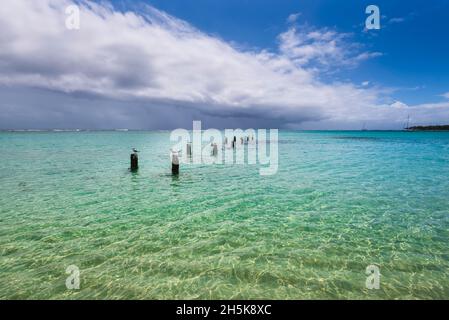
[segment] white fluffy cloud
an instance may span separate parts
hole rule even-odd
[[[362,61],[383,55],[379,52],[358,52],[358,44],[349,43],[350,34],[340,33],[330,29],[316,29],[303,25],[301,26],[293,26],[279,36],[281,53],[298,65],[302,67],[306,67],[313,63],[315,66],[329,68],[333,68],[355,66]]]
[[[287,21],[289,23],[295,23],[301,15],[301,13],[299,12],[295,13],[293,13],[288,16]]]
[[[180,105],[211,115],[271,118],[294,124],[309,122],[329,121],[347,123],[373,119],[387,120],[391,123],[402,121],[405,111],[397,106],[379,104],[379,92],[372,88],[365,88],[349,83],[337,83],[327,84],[318,80],[316,68],[311,65],[341,66],[354,64],[381,53],[358,52],[346,41],[347,35],[331,30],[314,30],[300,31],[294,26],[279,36],[280,52],[260,51],[242,51],[216,37],[203,33],[184,22],[148,6],[143,7],[143,11],[121,13],[110,6],[81,1],[81,29],[76,31],[65,29],[65,8],[72,3],[68,0],[14,0],[0,5],[0,85],[8,87],[32,87],[68,93],[85,93],[122,101],[137,100],[160,106],[165,104]],[[425,108],[439,110],[446,107],[429,105]]]

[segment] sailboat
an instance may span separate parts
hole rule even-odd
[[[403,129],[406,130],[410,130],[410,126],[409,128],[410,122],[410,115],[408,115],[406,124],[405,125]]]
[[[364,121],[363,126],[361,130],[362,131],[368,131],[366,127],[366,121],[365,123]]]

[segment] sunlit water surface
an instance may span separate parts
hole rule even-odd
[[[55,299],[324,299],[414,299],[449,298],[449,133],[377,132],[290,132],[280,132],[278,174],[271,176],[259,176],[259,165],[183,165],[179,177],[171,177],[168,151],[172,145],[166,132],[0,133],[0,299]],[[366,266],[377,264],[381,272],[380,290],[369,290],[365,288]],[[66,289],[66,267],[75,264],[81,271],[81,289],[74,292]],[[128,172],[130,147],[140,148],[140,169],[137,174]]]

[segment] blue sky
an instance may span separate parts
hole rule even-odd
[[[270,127],[296,129],[360,129],[365,122],[370,129],[401,129],[406,118],[410,116],[413,124],[449,124],[449,49],[447,16],[449,12],[449,0],[430,1],[416,0],[409,1],[265,0],[125,0],[99,1],[77,0],[17,0],[0,5],[0,113],[0,129],[19,128],[94,128],[169,129],[179,127],[190,128],[192,120],[202,120],[207,127]],[[366,7],[371,4],[378,5],[381,15],[381,30],[365,30]],[[66,27],[66,8],[74,3],[80,8],[80,28],[73,30]]]
[[[277,49],[277,35],[286,28],[286,18],[293,13],[301,13],[297,21],[319,27],[334,27],[340,32],[353,33],[355,41],[362,43],[372,50],[382,52],[384,56],[364,63],[354,70],[346,70],[337,76],[360,82],[365,81],[397,89],[393,97],[410,104],[443,101],[441,94],[449,91],[449,1],[444,0],[430,1],[421,0],[401,1],[396,0],[358,1],[316,0],[312,1],[296,0],[167,0],[152,0],[146,2],[177,17],[187,21],[203,31],[217,35],[228,41],[251,47]],[[380,30],[363,31],[364,22],[367,16],[364,9],[371,4],[379,6],[382,17]],[[120,8],[129,9],[128,2],[117,0],[115,4]]]

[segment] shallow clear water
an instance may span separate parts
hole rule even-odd
[[[257,165],[183,165],[179,177],[171,177],[168,150],[172,146],[167,132],[0,133],[0,298],[93,299],[157,299],[236,298],[301,299],[317,298],[346,299],[368,299],[449,298],[449,133],[385,132],[289,132],[280,132],[279,171],[275,176],[259,176]],[[77,291],[66,290],[66,267],[73,264],[81,269],[81,289]],[[382,275],[379,290],[367,290],[365,268],[371,264],[378,264]],[[130,147],[140,148],[140,170],[135,174],[128,172]]]

